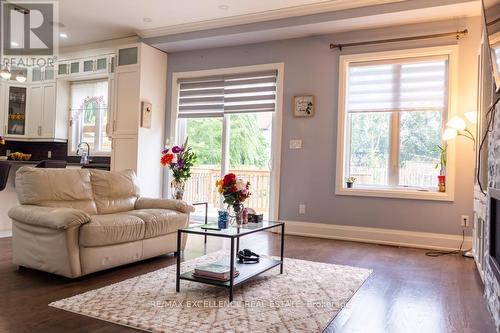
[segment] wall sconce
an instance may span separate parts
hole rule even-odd
[[[443,133],[442,138],[443,140],[448,141],[454,139],[458,136],[463,136],[471,140],[475,143],[475,138],[472,132],[468,129],[465,121],[462,117],[454,116],[446,123],[446,127]],[[465,118],[472,124],[477,124],[477,112],[465,112]]]

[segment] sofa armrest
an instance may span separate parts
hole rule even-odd
[[[136,201],[135,208],[138,209],[169,209],[178,211],[184,213],[188,214],[195,211],[195,207],[193,205],[189,204],[184,201],[180,200],[168,199],[161,199],[147,198],[141,197]]]
[[[11,209],[8,214],[11,219],[23,223],[53,229],[66,229],[73,226],[78,226],[86,223],[90,221],[90,216],[86,213],[80,210],[69,208],[43,207],[31,205],[21,205]]]

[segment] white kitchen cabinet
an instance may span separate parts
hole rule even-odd
[[[115,74],[114,93],[112,107],[112,136],[124,136],[137,135],[139,122],[140,98],[140,73],[139,68],[128,68],[124,69],[117,67]]]
[[[28,95],[29,97],[29,115],[27,118],[28,126],[28,132],[27,136],[32,139],[55,139],[56,105],[56,89],[55,84],[44,84],[42,85],[34,85],[30,86]]]
[[[7,84],[5,89],[6,111],[4,115],[3,115],[5,123],[4,127],[5,137],[11,139],[23,139],[28,137],[27,124],[29,116],[29,107],[28,86],[23,84]]]
[[[55,80],[55,71],[54,67],[33,67],[30,71],[29,82],[34,83],[51,82]]]
[[[5,135],[5,118],[2,110],[6,110],[7,109],[5,95],[5,86],[3,82],[1,80],[0,83],[0,135]]]
[[[41,125],[43,117],[43,86],[41,85],[39,86],[31,86],[29,89],[29,100],[30,104],[29,117],[29,121],[27,125],[27,137],[37,138],[41,136]]]
[[[167,54],[143,43],[139,43],[117,48],[118,59],[114,74],[112,113],[112,147],[111,169],[115,170],[132,169],[136,171],[141,190],[146,195],[156,197],[162,196],[162,184],[163,170],[158,161],[159,156],[158,152],[164,145],[165,102],[166,88]],[[151,127],[145,128],[140,126],[141,102],[151,103],[153,109],[152,114]]]
[[[112,138],[112,143],[111,170],[124,170],[128,169],[137,170],[137,154],[138,144],[137,137],[124,137],[120,138]]]

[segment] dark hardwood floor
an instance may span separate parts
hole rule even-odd
[[[495,331],[492,320],[486,308],[481,282],[472,260],[458,256],[448,256],[437,258],[426,257],[423,250],[292,236],[286,236],[285,257],[369,268],[375,271],[346,306],[330,324],[326,332],[416,332],[420,333],[443,332],[470,332],[487,333]],[[135,330],[46,306],[51,302],[110,284],[164,267],[175,264],[175,257],[167,255],[73,280],[33,270],[18,270],[11,262],[11,238],[1,238],[0,246],[0,332],[97,332],[101,333],[116,332],[135,332]],[[242,241],[242,248],[248,247],[262,253],[279,254],[279,240],[277,235],[264,233],[250,236]],[[184,256],[188,259],[229,246],[218,243],[218,239],[210,239],[205,247],[201,237],[191,235]]]

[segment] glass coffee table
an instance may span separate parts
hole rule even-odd
[[[234,288],[252,278],[275,267],[280,266],[280,275],[283,271],[284,238],[285,224],[282,222],[277,222],[266,221],[259,223],[251,223],[239,226],[230,226],[226,229],[214,230],[203,229],[201,225],[186,228],[178,230],[177,245],[177,261],[176,284],[176,291],[180,292],[180,280],[186,280],[223,287],[229,289],[229,301],[232,302]],[[185,234],[194,234],[212,237],[229,238],[231,243],[230,252],[230,279],[227,281],[220,281],[202,278],[193,276],[194,271],[189,271],[180,275],[181,257],[181,241],[183,232]],[[241,237],[274,228],[281,228],[281,243],[280,260],[260,256],[259,263],[247,264],[236,262],[236,255],[239,250],[239,241]],[[205,226],[217,228],[217,224],[209,224]],[[239,271],[239,275],[235,277],[234,272],[235,268]]]

